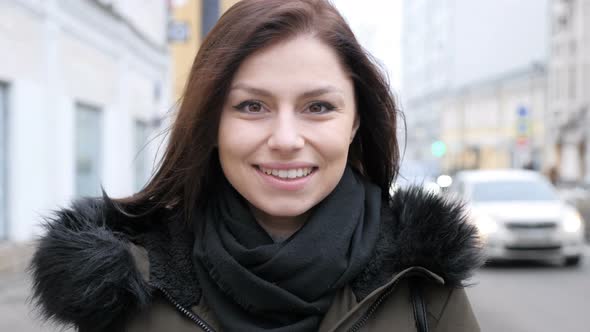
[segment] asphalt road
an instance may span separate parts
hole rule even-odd
[[[477,284],[467,290],[476,315],[484,332],[582,332],[590,330],[590,259],[590,247],[587,247],[585,259],[579,267],[569,268],[548,264],[508,264],[485,267],[476,274],[472,281]],[[29,288],[25,273],[0,273],[0,331],[36,332],[47,331],[65,331],[46,324],[42,325],[35,319],[36,315],[26,303]]]
[[[578,267],[563,267],[555,264],[541,263],[496,264],[482,269],[476,274],[473,281],[477,284],[467,290],[472,306],[479,321],[482,331],[498,332],[581,332],[590,331],[590,248],[587,245],[585,258]]]

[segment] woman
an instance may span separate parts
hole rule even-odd
[[[59,212],[47,224],[47,233],[41,240],[31,266],[34,282],[34,298],[46,317],[88,331],[419,331],[475,331],[479,329],[462,286],[466,278],[480,263],[477,232],[467,223],[458,205],[415,189],[388,194],[397,171],[399,158],[396,136],[396,107],[384,77],[369,60],[343,19],[326,0],[243,0],[227,11],[209,34],[196,57],[162,163],[145,189],[126,199],[84,199]]]

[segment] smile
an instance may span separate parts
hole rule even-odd
[[[315,167],[310,167],[287,169],[277,169],[265,168],[260,166],[256,166],[258,170],[265,174],[284,180],[304,178],[308,176],[314,172]]]

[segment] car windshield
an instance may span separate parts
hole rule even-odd
[[[558,200],[557,195],[549,183],[543,181],[523,180],[501,180],[497,181],[481,182],[473,184],[472,199],[475,202],[504,201],[543,201]]]

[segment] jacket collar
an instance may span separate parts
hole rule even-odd
[[[101,199],[86,199],[75,202],[71,208],[58,211],[44,224],[47,232],[41,239],[30,268],[33,278],[33,298],[44,317],[62,323],[105,328],[125,319],[129,315],[148,305],[155,287],[166,289],[175,300],[185,308],[198,303],[201,295],[191,261],[193,237],[186,224],[167,211],[143,220],[133,219],[118,212],[112,201],[106,195]],[[462,286],[476,268],[482,264],[481,246],[476,229],[467,219],[460,204],[415,187],[398,191],[384,207],[379,240],[371,260],[365,269],[353,282],[351,286],[359,302],[388,282],[399,272],[411,267],[419,266],[439,276],[450,286]],[[131,241],[147,249],[149,260],[149,281],[142,277],[130,248]]]

